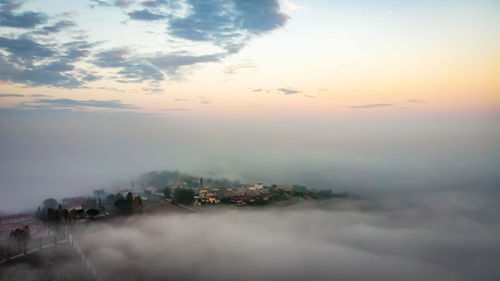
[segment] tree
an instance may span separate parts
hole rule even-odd
[[[276,200],[283,200],[287,199],[286,192],[284,190],[278,189],[270,189],[270,190],[273,194],[273,198]]]
[[[82,209],[79,209],[75,211],[75,214],[78,215],[76,216],[80,218],[84,215],[85,211]]]
[[[91,208],[93,209],[89,209],[88,208],[87,213],[91,218],[93,218],[100,214],[99,210],[95,209]]]
[[[56,217],[58,222],[61,221],[64,216],[63,209],[61,204],[58,204],[58,208],[56,213]]]
[[[53,198],[48,198],[43,201],[43,208],[46,209],[50,208],[55,209],[57,209],[59,204],[58,201]]]
[[[42,211],[40,206],[39,206],[34,216],[34,217],[38,219],[42,219]]]
[[[139,196],[135,196],[133,200],[133,209],[132,207],[133,212],[143,213],[142,212],[142,198]]]
[[[115,201],[114,205],[121,213],[127,215],[132,213],[132,201],[129,201],[124,199],[120,199],[116,201]]]
[[[47,221],[52,222],[58,222],[58,219],[57,210],[52,208],[48,208],[47,211]]]
[[[170,200],[171,196],[171,192],[172,193],[170,188],[168,186],[166,187],[162,190],[162,191],[164,195],[165,198],[169,198]]]
[[[333,197],[334,196],[332,192],[332,190],[326,189],[322,190],[315,191],[314,195],[316,199],[328,199]]]
[[[63,214],[64,219],[66,223],[69,223],[70,219],[70,211],[69,213],[68,209],[64,209]]]
[[[132,202],[134,197],[133,198],[133,194],[130,192],[128,192],[126,196],[126,200],[130,202]]]
[[[114,194],[110,194],[106,196],[104,200],[104,204],[108,205],[109,206],[113,206],[114,202],[118,200],[118,199]]]
[[[9,237],[10,239],[14,240],[18,243],[18,247],[21,247],[22,244],[25,244],[26,246],[26,242],[30,239],[30,228],[29,226],[25,226],[22,228],[16,228],[15,230],[11,230]]]
[[[257,205],[266,205],[272,202],[268,200],[264,200],[264,197],[262,196],[256,196],[255,199],[254,203],[252,204]]]
[[[292,188],[292,190],[301,194],[305,194],[309,191],[307,187],[300,185],[293,185]]]
[[[194,192],[192,189],[188,188],[180,188],[180,187],[175,189],[173,194],[174,200],[177,203],[188,205],[193,204],[194,200]]]

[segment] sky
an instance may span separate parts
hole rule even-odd
[[[60,198],[111,185],[119,179],[129,181],[143,172],[168,168],[251,181],[300,183],[319,188],[330,188],[369,194],[384,191],[401,192],[455,188],[494,191],[499,186],[500,131],[498,127],[500,100],[500,3],[496,1],[319,1],[156,0],[28,1],[0,0],[0,190],[8,196],[1,196],[0,211],[27,208],[49,196]]]
[[[373,111],[497,111],[499,104],[500,48],[499,3],[495,1],[283,1],[270,0],[254,1],[102,1],[25,1],[3,0],[1,4],[0,24],[1,108],[32,109],[42,107],[78,110],[120,110],[163,115],[224,116],[285,113],[316,114],[348,113],[369,109]]]

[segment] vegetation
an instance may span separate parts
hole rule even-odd
[[[80,218],[85,214],[85,210],[81,209],[79,209],[75,211],[76,216]]]
[[[99,213],[99,210],[95,209],[88,209],[87,211],[87,215],[88,215],[92,218],[93,218],[99,215],[100,211]]]
[[[174,189],[173,196],[174,201],[177,203],[187,205],[193,204],[194,200],[194,192],[192,189],[188,188],[179,188],[181,187]]]
[[[166,186],[168,187],[163,188],[162,192],[163,192],[165,198],[166,198],[170,199],[172,195],[171,192],[172,194],[170,187]]]
[[[9,238],[16,241],[19,245],[23,243],[24,243],[30,239],[30,228],[29,226],[25,226],[22,228],[17,228],[14,230],[10,232]]]
[[[114,202],[114,206],[118,209],[120,213],[124,215],[128,215],[132,213],[132,201],[129,201],[125,199],[120,199]]]
[[[58,201],[53,198],[47,198],[49,199],[44,200],[42,204],[44,209],[46,210],[46,209],[50,208],[54,209],[58,208],[59,203],[58,202]]]

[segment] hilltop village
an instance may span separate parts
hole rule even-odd
[[[289,186],[277,184],[267,185],[263,183],[243,184],[238,181],[232,181],[225,179],[201,178],[173,171],[163,171],[144,174],[124,188],[117,186],[111,188],[94,190],[93,195],[63,198],[59,201],[53,198],[45,199],[34,213],[12,215],[0,217],[0,244],[8,241],[17,243],[17,248],[21,248],[28,241],[50,239],[50,235],[59,231],[63,227],[84,222],[100,221],[113,218],[135,214],[141,214],[165,212],[197,212],[209,207],[223,206],[236,208],[243,207],[249,208],[270,205],[288,205],[303,201],[310,201],[334,198],[349,198],[353,197],[346,193],[335,193],[330,190],[313,190],[301,185],[295,185]],[[5,247],[0,247],[0,258],[5,255]]]

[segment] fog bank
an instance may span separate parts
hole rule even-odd
[[[327,188],[370,196],[413,196],[418,194],[446,190],[463,190],[497,195],[500,184],[500,129],[497,115],[433,114],[398,114],[382,115],[370,114],[297,117],[292,115],[223,117],[205,116],[201,118],[188,112],[165,116],[149,116],[129,113],[79,112],[48,110],[29,111],[0,109],[0,211],[16,211],[37,206],[47,197],[61,198],[66,196],[83,195],[97,188],[114,186],[117,181],[129,182],[142,173],[154,170],[175,169],[201,176],[226,177],[252,183],[257,182],[306,185],[311,188]]]
[[[207,213],[160,215],[152,217],[138,216],[116,225],[96,225],[87,231],[82,238],[99,274],[106,280],[114,279],[127,280],[393,280],[496,280],[499,275],[500,247],[498,240],[500,233],[500,222],[496,219],[499,209],[496,199],[492,215],[482,212],[481,219],[476,219],[477,211],[465,201],[445,206],[417,206],[396,208],[389,202],[377,207],[372,202],[342,203],[342,201],[322,202],[320,206],[298,206],[291,208],[257,210],[253,209],[217,211]],[[459,207],[464,205],[461,212],[456,212]]]

